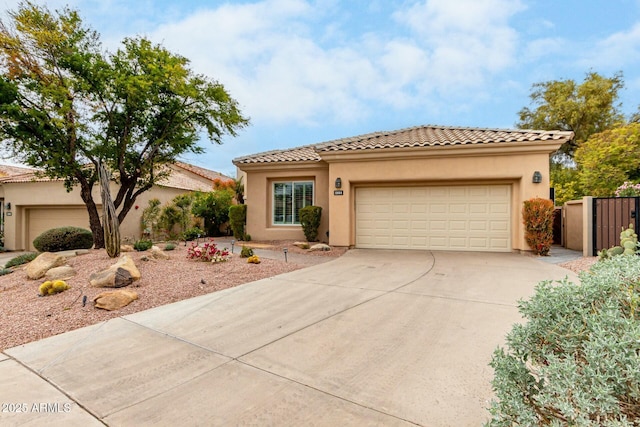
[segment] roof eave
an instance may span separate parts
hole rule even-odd
[[[324,161],[328,163],[344,161],[395,160],[406,159],[448,157],[454,155],[458,157],[473,157],[521,154],[550,154],[558,150],[568,139],[555,139],[553,140],[535,141],[500,143],[490,143],[462,145],[449,145],[420,147],[368,149],[359,150],[327,151],[318,153]]]
[[[245,172],[250,171],[265,170],[282,169],[284,166],[288,169],[299,169],[322,168],[327,166],[326,162],[319,160],[315,160],[311,161],[281,161],[259,162],[244,163],[235,161],[232,162],[236,167]]]

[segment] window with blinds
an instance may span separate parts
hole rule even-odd
[[[273,184],[273,223],[277,225],[289,225],[300,224],[299,212],[302,207],[313,205],[313,182],[277,182]]]

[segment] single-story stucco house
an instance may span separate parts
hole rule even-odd
[[[388,132],[378,132],[288,149],[265,152],[237,158],[233,161],[245,183],[245,202],[247,206],[247,233],[255,240],[304,239],[298,213],[300,208],[311,204],[323,207],[319,237],[330,245],[364,248],[481,251],[530,251],[526,243],[521,211],[524,201],[536,197],[549,198],[549,157],[564,143],[573,139],[573,133],[565,131],[515,130],[429,126],[419,126]]]
[[[4,165],[0,165],[0,210],[4,235],[4,247],[9,250],[33,250],[32,240],[42,232],[52,228],[64,226],[76,226],[89,229],[89,222],[87,210],[80,196],[79,188],[75,186],[72,192],[67,192],[61,180],[55,180],[37,175],[37,170]],[[149,199],[158,198],[162,204],[169,202],[177,195],[192,191],[213,191],[213,180],[219,179],[224,181],[233,179],[212,170],[180,162],[170,165],[170,175],[137,198],[135,207],[131,209],[120,227],[121,237],[132,241],[140,238],[142,230],[140,224],[143,209],[148,206]],[[95,185],[93,196],[100,209],[101,205],[100,186]],[[112,195],[116,194],[116,187],[112,186]]]

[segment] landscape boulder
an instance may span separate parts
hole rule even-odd
[[[48,252],[44,252],[38,256],[24,268],[29,279],[34,280],[40,279],[45,276],[46,272],[51,269],[66,264],[66,258],[59,254]]]
[[[94,307],[110,311],[116,310],[126,306],[138,298],[138,294],[136,292],[131,290],[120,289],[113,291],[106,291],[99,294],[93,299]]]
[[[120,250],[122,252],[132,252],[134,251],[134,247],[132,245],[124,244],[126,245],[121,245]]]
[[[62,280],[66,280],[75,276],[77,273],[74,268],[68,265],[62,265],[64,266],[55,267],[48,270],[45,275],[45,279],[48,281]]]
[[[304,249],[309,249],[310,246],[308,242],[305,242],[297,241],[293,243],[293,245],[299,248]]]
[[[157,246],[156,247],[155,245],[151,247],[151,256],[155,259],[163,259],[165,260],[170,258],[168,254]]]
[[[310,251],[330,251],[331,249],[332,248],[328,245],[321,243],[319,243],[314,245],[309,248]]]
[[[118,288],[130,285],[133,282],[140,279],[140,272],[131,258],[127,255],[122,255],[116,263],[108,268],[99,272],[94,273],[89,277],[90,285],[93,287],[99,287]]]

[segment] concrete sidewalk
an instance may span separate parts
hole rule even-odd
[[[116,319],[5,351],[0,358],[0,401],[15,404],[0,413],[0,425],[111,425],[115,426],[234,425],[373,425],[478,426],[486,419],[491,390],[492,371],[488,365],[493,351],[518,317],[516,299],[529,296],[539,280],[576,277],[568,270],[523,255],[440,252],[353,250],[335,260],[282,275]]]

